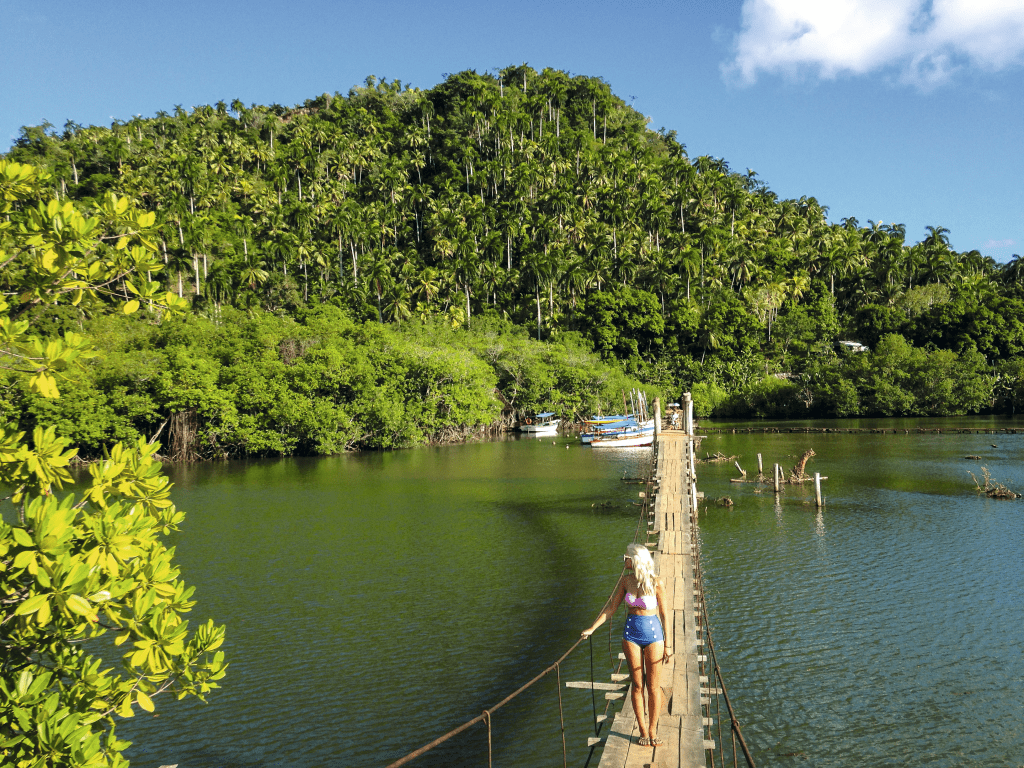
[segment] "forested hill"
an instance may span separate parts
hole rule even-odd
[[[1024,308],[1019,258],[1002,267],[976,251],[956,253],[943,226],[928,227],[920,242],[909,243],[903,225],[846,218],[834,224],[814,197],[781,201],[753,171],[734,173],[722,158],[689,157],[673,131],[654,131],[601,80],[523,66],[493,74],[458,73],[427,91],[373,79],[343,95],[324,95],[293,108],[221,103],[103,126],[27,127],[6,158],[47,169],[53,194],[89,208],[112,190],[157,213],[164,270],[151,277],[191,302],[195,323],[222,324],[224,318],[293,317],[300,323],[333,305],[355,328],[382,322],[403,338],[417,328],[462,327],[467,334],[513,334],[520,328],[537,338],[596,350],[605,360],[670,393],[693,387],[705,413],[820,415],[955,413],[1014,409],[1023,396]],[[72,312],[34,309],[55,331],[103,313],[96,305]],[[126,418],[125,424],[157,423],[166,403]],[[560,405],[539,391],[514,407]],[[838,340],[861,341],[870,352],[848,353]],[[127,336],[149,336],[126,325]]]

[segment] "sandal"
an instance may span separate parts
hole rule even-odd
[[[649,746],[656,747],[663,746],[665,742],[658,737],[652,737],[648,739]]]
[[[641,736],[638,740],[638,744],[641,746],[651,746],[651,741],[649,737]]]

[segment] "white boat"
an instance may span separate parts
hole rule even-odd
[[[605,437],[597,437],[590,442],[591,448],[620,448],[649,446],[653,444],[654,436],[653,429],[649,433],[635,434],[622,434]]]
[[[527,418],[519,427],[519,431],[526,433],[540,435],[549,434],[556,434],[561,419],[553,418],[556,415],[552,412],[538,413],[534,419]]]

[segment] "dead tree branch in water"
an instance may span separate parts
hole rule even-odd
[[[977,491],[991,498],[1014,500],[1019,498],[1019,494],[1015,493],[1006,486],[993,480],[987,468],[981,467],[982,476],[984,484],[979,483],[978,479],[972,471],[968,471],[975,483]]]

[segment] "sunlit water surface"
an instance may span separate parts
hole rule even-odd
[[[704,439],[700,453],[739,454],[741,465],[753,476],[760,451],[767,471],[775,461],[789,468],[808,447],[816,452],[807,467],[829,477],[823,484],[826,508],[818,514],[813,503],[813,485],[786,488],[777,501],[770,488],[728,482],[739,474],[731,463],[702,465],[699,484],[709,498],[731,496],[734,507],[709,506],[700,523],[712,628],[728,687],[759,766],[1024,766],[1024,532],[1024,501],[996,501],[977,494],[968,471],[987,467],[995,479],[1024,491],[1024,435],[728,434]],[[1024,426],[1020,421],[892,420],[841,424],[845,426]]]
[[[171,468],[176,503],[190,514],[174,543],[185,580],[196,587],[195,621],[213,619],[227,625],[228,676],[207,703],[158,701],[159,717],[139,716],[123,724],[121,734],[135,742],[128,754],[134,766],[191,768],[279,766],[383,766],[483,712],[553,662],[572,645],[599,610],[622,566],[621,554],[637,527],[636,486],[620,482],[649,451],[594,451],[562,436],[323,458],[208,464]],[[554,675],[494,714],[492,733],[495,765],[550,765],[563,754]],[[418,767],[487,763],[487,731],[479,725],[415,762]],[[593,713],[588,691],[563,691],[569,763],[582,766]],[[589,678],[590,650],[583,646],[562,669],[562,680]],[[595,668],[607,678],[608,642],[595,643]]]
[[[207,703],[158,701],[160,717],[137,717],[121,726],[135,767],[382,766],[476,715],[555,660],[593,618],[614,582],[637,521],[636,488],[618,479],[634,472],[640,452],[601,452],[550,438],[313,459],[208,464],[171,469],[176,500],[190,515],[175,542],[185,580],[197,586],[195,622],[211,617],[228,625],[229,674]],[[727,435],[707,437],[700,450],[737,454],[748,473],[756,473],[756,453],[789,467],[807,447],[817,451],[807,469],[825,474],[826,509],[817,514],[811,489],[787,488],[781,497],[728,481],[737,474],[731,463],[700,466],[698,483],[709,499],[729,494],[735,507],[708,506],[700,521],[712,626],[727,684],[759,766],[1024,766],[1022,502],[993,501],[977,495],[967,471],[986,466],[997,479],[1024,490],[1024,435]],[[494,765],[545,766],[561,764],[558,701],[553,677],[494,714]],[[413,763],[421,766],[486,765],[486,729],[477,726]],[[583,765],[592,714],[588,692],[563,689],[569,765]],[[586,645],[566,663],[561,679],[587,679],[590,661]],[[608,673],[607,637],[594,645],[597,675]]]

